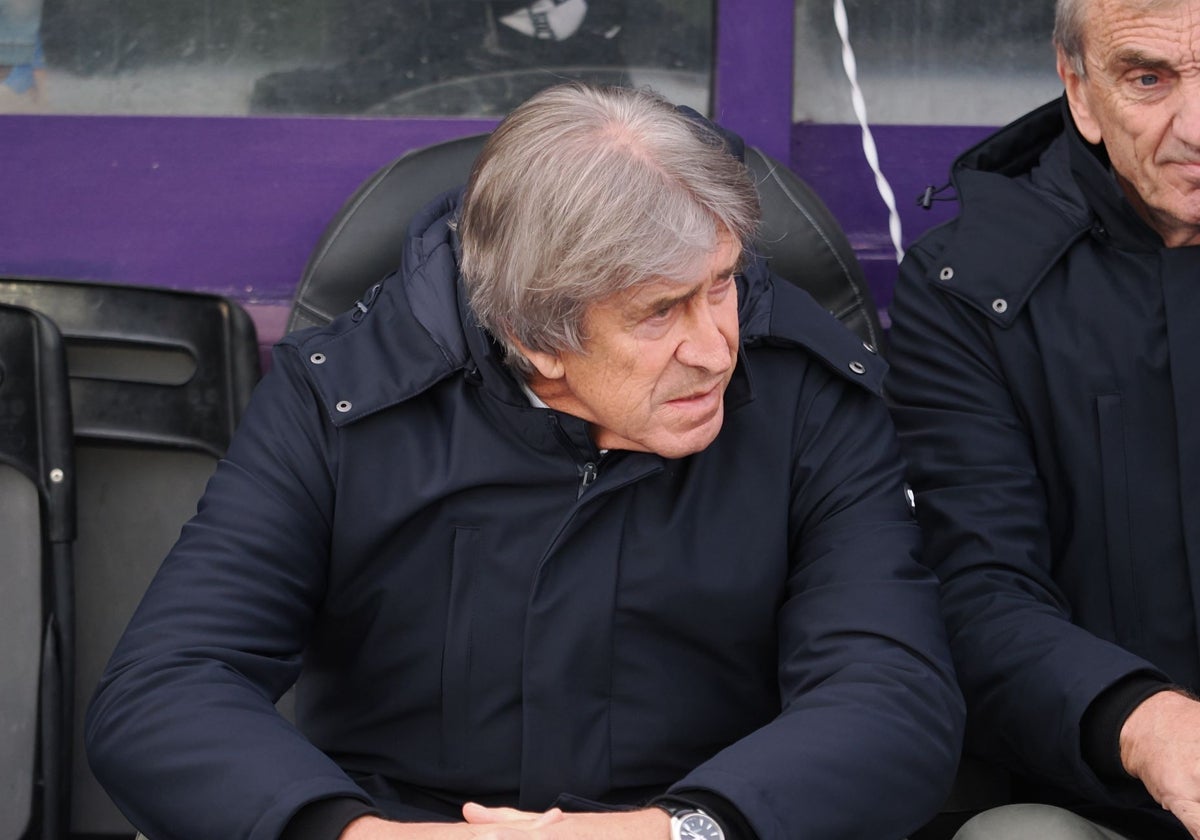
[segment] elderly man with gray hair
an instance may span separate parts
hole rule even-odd
[[[939,572],[954,656],[968,704],[967,748],[1012,770],[1017,805],[986,812],[963,827],[962,838],[1200,838],[1200,703],[1190,694],[1200,688],[1200,376],[1193,339],[1200,319],[1200,2],[1196,0],[1058,0],[1055,40],[1065,96],[1009,126],[962,156],[952,171],[962,209],[957,220],[916,243],[905,258],[894,304],[889,388],[927,542],[927,559]]]
[[[434,201],[410,227],[403,265],[341,319],[283,340],[229,451],[118,645],[88,714],[87,749],[97,776],[138,829],[157,838],[423,838],[705,840],[902,837],[923,823],[945,798],[959,756],[963,710],[937,605],[937,579],[917,561],[919,533],[906,498],[899,449],[879,390],[884,364],[801,290],[772,276],[753,249],[759,202],[735,137],[645,91],[572,85],[546,90],[515,110],[489,138],[464,191]],[[295,726],[272,705],[296,681]]]

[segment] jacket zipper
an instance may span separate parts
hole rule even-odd
[[[598,475],[598,463],[589,460],[580,467],[580,473],[581,479],[577,495],[577,499],[581,497],[588,487],[594,482]]]
[[[551,413],[549,417],[549,421],[561,443],[575,456],[577,469],[580,479],[577,491],[577,499],[581,498],[584,493],[595,481],[598,476],[598,462],[587,457],[579,449],[570,438],[559,422],[557,417]]]

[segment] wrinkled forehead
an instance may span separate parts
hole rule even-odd
[[[1087,35],[1103,33],[1116,27],[1136,27],[1147,16],[1159,14],[1183,15],[1200,14],[1200,0],[1082,0],[1083,4],[1082,24]]]
[[[1095,15],[1102,15],[1118,13],[1142,13],[1188,7],[1200,9],[1200,2],[1196,0],[1084,0],[1085,18]]]
[[[1089,64],[1105,66],[1124,54],[1136,64],[1157,60],[1169,63],[1190,63],[1197,60],[1197,51],[1200,46],[1200,0],[1087,0],[1083,19],[1083,51]]]

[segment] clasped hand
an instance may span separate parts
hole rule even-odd
[[[341,834],[340,840],[463,840],[468,837],[477,840],[585,840],[665,840],[669,834],[669,818],[664,811],[654,808],[632,811],[568,813],[555,807],[543,813],[528,812],[510,808],[492,808],[468,802],[463,808],[464,823],[397,823],[374,817],[362,817],[351,822]]]
[[[1120,733],[1121,760],[1127,771],[1140,780],[1157,802],[1176,816],[1196,840],[1200,840],[1200,702],[1177,691],[1163,691],[1153,695],[1137,706],[1127,719]]]

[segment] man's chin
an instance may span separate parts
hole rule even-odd
[[[715,416],[705,422],[686,431],[667,437],[650,449],[660,456],[671,459],[679,459],[701,452],[714,442],[723,425],[723,406]]]

